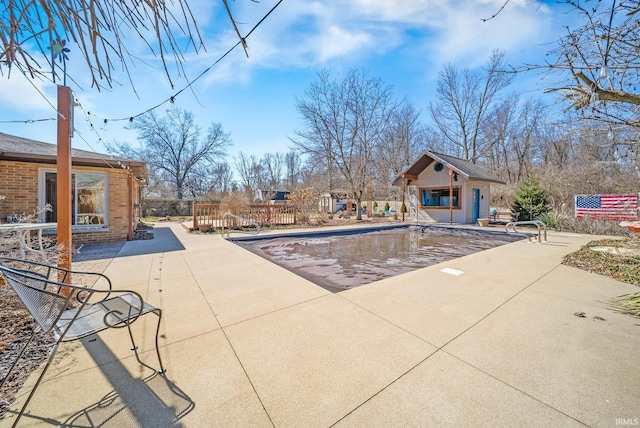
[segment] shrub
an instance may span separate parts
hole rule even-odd
[[[313,187],[307,187],[307,188],[291,192],[287,197],[290,206],[294,208],[297,214],[296,221],[304,224],[308,224],[312,213],[317,212],[318,208],[318,191]]]
[[[511,207],[512,211],[520,213],[519,220],[531,220],[535,219],[549,211],[548,204],[548,193],[541,187],[540,182],[537,178],[532,177],[522,183],[516,192],[514,201]]]
[[[384,208],[385,211],[389,211],[390,207],[389,203],[387,202],[386,201]]]
[[[626,228],[620,226],[618,221],[610,220],[586,218],[576,218],[569,216],[558,216],[555,228],[556,230],[569,232],[600,235],[621,236],[628,236],[629,232]]]
[[[548,212],[541,214],[537,217],[537,220],[543,221],[549,228],[556,228],[559,219],[562,215],[555,211],[548,211]]]
[[[236,192],[222,199],[220,203],[220,208],[222,212],[229,212],[236,215],[240,215],[248,213],[250,209],[250,202],[248,196],[243,192]]]
[[[236,192],[222,199],[220,203],[220,209],[221,215],[228,212],[241,217],[247,217],[250,212],[250,202],[248,196],[243,192]],[[229,226],[235,228],[239,226],[240,222],[234,218],[229,218],[227,219]]]

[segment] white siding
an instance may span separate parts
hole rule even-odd
[[[412,181],[410,186],[407,187],[407,202],[409,202],[409,193],[414,194],[416,203],[416,210],[415,215],[411,215],[411,220],[417,221],[438,222],[448,223],[450,220],[450,210],[447,208],[425,208],[421,207],[420,195],[420,189],[438,187],[449,188],[449,170],[445,167],[442,171],[436,172],[433,167],[433,163],[419,174],[417,181]],[[458,180],[453,182],[454,187],[461,186],[460,195],[460,204],[461,208],[452,210],[453,217],[452,219],[453,223],[473,223],[473,189],[476,188],[480,190],[480,203],[479,218],[489,218],[490,205],[490,184],[485,182],[474,182],[466,181],[463,176],[458,175]],[[407,204],[411,214],[409,203]]]

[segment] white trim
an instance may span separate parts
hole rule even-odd
[[[79,224],[72,225],[72,231],[105,231],[109,229],[109,204],[110,200],[109,185],[109,173],[105,172],[89,170],[72,170],[71,173],[75,175],[87,174],[103,176],[105,181],[104,192],[104,224],[91,224],[87,225]],[[57,170],[50,168],[38,168],[38,194],[39,220],[42,222],[46,221],[45,215],[46,195],[46,173],[53,173],[57,174]],[[77,202],[77,187],[76,190],[76,194],[72,196]],[[77,213],[74,211],[73,216],[77,218]]]

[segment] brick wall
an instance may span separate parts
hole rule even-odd
[[[0,196],[7,197],[0,201],[0,222],[6,222],[7,216],[16,214],[21,215],[35,215],[38,211],[38,182],[40,169],[55,169],[55,165],[50,164],[0,160]],[[72,171],[92,171],[104,173],[108,173],[108,228],[103,230],[88,231],[74,230],[72,239],[74,244],[101,242],[121,241],[128,239],[129,223],[133,224],[134,220],[128,218],[129,209],[128,205],[129,197],[128,183],[130,171],[125,169],[73,166]],[[133,192],[134,202],[140,203],[137,197],[139,187],[137,181],[133,179]]]

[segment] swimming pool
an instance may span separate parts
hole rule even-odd
[[[485,231],[476,229],[430,225],[394,225],[381,228],[359,229],[301,234],[290,234],[283,236],[259,236],[236,238],[230,239],[235,243],[299,275],[332,292],[338,292],[484,250],[520,240],[523,238],[502,232]]]

